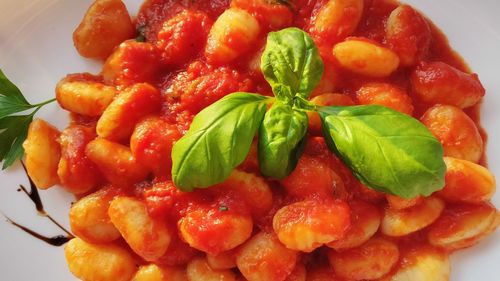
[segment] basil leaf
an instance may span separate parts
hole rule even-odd
[[[259,95],[246,93],[234,93],[225,97],[198,113],[194,119],[188,132],[174,146],[172,152],[173,165],[172,170],[172,177],[176,186],[184,191],[191,191],[195,188],[205,188],[224,181],[230,175],[234,168],[243,162],[249,151],[251,144],[264,116],[268,104],[271,98]]]
[[[12,114],[16,113],[23,112],[34,107],[33,105],[20,103],[18,101],[6,96],[0,95],[0,118],[3,118]]]
[[[296,166],[302,152],[305,136],[308,126],[308,119],[307,114],[301,111],[293,110],[291,106],[280,102],[276,102],[271,109],[267,112],[265,116],[259,132],[259,139],[258,152],[260,168],[263,175],[277,179],[281,179],[289,175]]]
[[[49,100],[35,105],[30,104],[16,85],[11,82],[0,68],[0,160],[3,164],[2,169],[5,169],[13,164],[17,159],[21,158],[24,153],[22,145],[27,136],[28,129],[33,117],[40,108],[56,100],[55,99]],[[28,115],[12,115],[12,114],[26,111],[30,109],[35,109]]]
[[[5,169],[13,164],[17,159],[21,158],[24,153],[22,145],[27,136],[28,129],[31,122],[33,118],[33,114],[28,115],[10,116],[0,119],[0,159],[2,159],[3,163],[2,169]]]
[[[28,101],[25,98],[22,94],[18,87],[13,84],[5,75],[0,68],[0,95],[8,97],[19,102],[20,103],[29,105]]]
[[[6,77],[4,73],[0,69],[0,118],[6,117],[11,114],[21,112],[34,107],[28,102],[22,94],[20,90]]]
[[[313,41],[307,33],[297,28],[288,28],[277,32],[273,32],[269,33],[266,46],[261,59],[261,69],[266,79],[271,86],[276,97],[280,100],[286,103],[290,103],[297,94],[306,99],[319,82],[322,76],[324,66],[320,56],[318,50]]]
[[[355,106],[351,107],[322,107],[319,111],[322,121],[324,135],[331,149],[337,153],[351,169],[356,177],[362,182],[373,189],[406,198],[411,198],[421,195],[428,196],[444,186],[444,177],[446,168],[443,158],[443,149],[440,143],[428,130],[425,126],[415,119],[388,108],[380,106]]]

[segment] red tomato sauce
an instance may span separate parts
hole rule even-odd
[[[272,96],[270,87],[259,70],[260,56],[264,48],[268,31],[294,26],[310,31],[325,64],[325,74],[313,96],[329,93],[341,94],[343,104],[360,104],[360,88],[370,85],[383,85],[388,96],[403,93],[406,97],[395,102],[409,102],[405,109],[418,120],[430,108],[437,105],[423,100],[411,82],[413,71],[422,62],[443,62],[467,74],[472,73],[461,57],[452,49],[443,33],[429,20],[425,19],[430,29],[430,38],[416,39],[424,45],[428,43],[428,50],[413,66],[401,66],[386,78],[370,78],[345,69],[332,51],[335,45],[345,39],[337,41],[335,36],[315,34],[315,21],[327,0],[297,0],[289,7],[284,5],[263,4],[258,6],[259,1],[227,0],[192,1],[188,0],[147,0],[141,8],[134,24],[147,41],[139,44],[141,50],[154,49],[149,60],[154,65],[152,74],[141,78],[153,84],[162,94],[161,109],[153,115],[160,120],[150,124],[146,121],[138,126],[130,144],[137,160],[141,166],[161,166],[142,182],[133,184],[135,188],[117,188],[120,192],[140,198],[145,204],[151,218],[170,221],[170,227],[176,230],[171,248],[158,262],[165,265],[183,265],[202,250],[211,254],[219,254],[236,241],[225,241],[228,236],[244,229],[248,220],[253,222],[252,235],[260,231],[272,233],[276,213],[284,207],[308,200],[332,204],[331,210],[349,210],[350,203],[363,201],[370,204],[383,215],[389,208],[385,194],[368,188],[359,181],[341,159],[331,152],[318,130],[310,130],[302,157],[291,175],[280,181],[261,178],[259,173],[256,146],[252,148],[244,163],[236,169],[243,174],[233,175],[229,183],[188,193],[179,191],[172,182],[169,173],[164,172],[172,167],[169,159],[173,143],[187,131],[195,115],[208,106],[234,92],[253,92]],[[222,12],[233,6],[244,9],[256,19],[262,27],[258,37],[250,48],[231,63],[212,65],[206,60],[203,52],[211,26]],[[400,4],[383,0],[365,0],[363,15],[356,29],[347,37],[369,42],[388,49],[387,26],[390,15]],[[425,227],[413,233],[400,237],[388,237],[379,230],[374,235],[397,244],[403,254],[427,244],[427,231]],[[322,247],[300,258],[309,267],[317,260],[320,265],[327,259],[326,248]],[[480,126],[480,103],[463,110],[475,123],[485,144],[487,136]],[[123,71],[133,76],[135,69],[141,69],[144,58],[125,54],[126,63]],[[361,223],[363,218],[345,215],[343,228],[339,235],[363,235],[363,231],[349,233],[350,223]],[[263,198],[272,196],[272,204],[257,212],[254,202],[248,198],[257,193]],[[235,50],[247,48],[238,44],[245,41],[244,34],[236,34],[222,43]],[[97,119],[73,114],[73,123],[94,127]],[[283,214],[283,228],[287,228],[286,219],[300,221],[302,213]],[[410,26],[410,32],[425,33],[426,29],[421,26]],[[392,44],[407,46],[403,36],[392,40]],[[363,92],[367,101],[375,100],[369,88]],[[182,238],[182,232],[188,232],[195,241]],[[243,226],[234,230],[234,221],[238,221]],[[484,152],[479,164],[486,165]],[[198,250],[190,247],[187,243],[196,244]],[[418,206],[424,200],[414,200]]]

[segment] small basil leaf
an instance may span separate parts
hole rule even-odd
[[[6,77],[4,73],[0,69],[0,119],[14,113],[22,112],[33,107],[25,98],[22,94],[20,90]]]
[[[13,164],[17,159],[21,158],[24,152],[22,145],[27,136],[28,129],[31,122],[33,118],[33,114],[28,115],[9,116],[0,119],[0,158],[3,162],[2,169],[5,169]]]
[[[265,116],[259,132],[259,139],[258,152],[260,169],[263,175],[277,179],[281,179],[289,175],[296,166],[301,154],[308,126],[308,119],[307,114],[301,111],[293,110],[291,106],[280,102],[276,102]]]
[[[5,75],[0,68],[0,95],[3,96],[8,97],[13,100],[17,101],[20,105],[21,104],[29,105],[29,103],[25,98],[17,86],[12,83]]]
[[[388,108],[380,106],[355,106],[351,107],[324,107],[319,110],[322,121],[324,135],[331,149],[337,153],[351,169],[356,177],[362,182],[373,189],[406,198],[411,198],[421,195],[428,196],[444,187],[444,177],[446,168],[443,158],[443,149],[440,143],[429,131],[425,126],[415,119]]]
[[[21,158],[24,153],[22,145],[27,136],[28,129],[33,117],[39,109],[48,104],[55,101],[55,99],[53,99],[33,105],[28,102],[21,92],[18,87],[11,82],[0,69],[0,159],[3,163],[2,169],[5,169],[13,164],[17,159]],[[26,111],[33,108],[37,108],[28,115],[12,115],[12,114]]]
[[[3,118],[12,114],[26,111],[27,110],[34,107],[34,106],[20,102],[17,100],[7,96],[0,95],[0,118]]]
[[[297,28],[288,28],[277,32],[273,32],[269,33],[266,46],[261,59],[261,69],[266,79],[270,84],[276,97],[283,102],[288,103],[298,94],[306,99],[319,82],[322,76],[324,66],[320,56],[318,50],[313,41],[307,33]]]
[[[230,175],[234,168],[243,162],[249,151],[251,144],[264,116],[270,98],[259,95],[246,93],[235,93],[225,97],[198,113],[194,119],[188,132],[174,146],[172,152],[173,165],[172,170],[172,177],[176,186],[184,191],[191,191],[195,188],[205,188],[224,181]]]

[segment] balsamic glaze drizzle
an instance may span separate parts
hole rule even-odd
[[[36,186],[28,174],[25,166],[23,162],[21,161],[22,166],[29,181],[30,187],[29,192],[22,184],[17,191],[22,192],[27,195],[34,204],[37,211],[40,216],[47,218],[61,230],[67,234],[65,235],[60,235],[49,237],[42,235],[34,231],[29,228],[19,224],[8,217],[4,214],[5,219],[6,218],[7,222],[16,227],[35,238],[40,240],[53,246],[57,246],[58,247],[63,245],[74,237],[70,232],[48,214],[44,209],[43,203],[39,195],[38,190]]]
[[[72,239],[72,235],[70,236],[59,235],[51,237],[47,237],[40,234],[28,228],[13,221],[8,217],[4,215],[5,219],[6,218],[7,222],[23,231],[37,239],[38,239],[53,246],[54,246],[58,247],[63,245]]]

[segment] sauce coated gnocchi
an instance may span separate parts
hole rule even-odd
[[[398,281],[447,281],[450,277],[449,255],[454,251],[475,245],[494,231],[500,223],[498,211],[490,202],[496,190],[495,176],[485,166],[485,138],[477,115],[485,90],[476,74],[471,73],[431,22],[412,7],[392,1],[334,0],[304,0],[278,1],[256,0],[212,0],[200,1],[146,0],[136,18],[129,15],[124,4],[118,0],[97,0],[88,11],[74,34],[75,46],[82,56],[104,60],[102,71],[96,75],[85,73],[68,75],[56,85],[57,104],[72,114],[71,125],[60,131],[42,120],[32,121],[25,144],[27,172],[39,188],[45,189],[60,183],[79,198],[70,210],[70,225],[75,237],[64,248],[69,269],[76,277],[86,281],[350,281],[361,280]],[[225,181],[209,188],[186,192],[176,188],[172,174],[172,151],[175,144],[187,131],[197,113],[232,92],[272,93],[260,70],[260,62],[267,35],[286,27],[297,27],[308,32],[318,48],[325,69],[317,87],[312,92],[308,106],[335,106],[378,105],[388,107],[420,120],[443,145],[446,163],[445,188],[427,197],[404,198],[374,190],[359,181],[338,155],[331,152],[322,134],[322,123],[316,111],[308,114],[309,128],[296,167],[287,177],[277,180],[264,177],[260,172],[257,140],[253,142],[247,157]]]
[[[399,259],[399,251],[397,245],[387,240],[378,238],[373,238],[361,245],[361,246],[340,252],[330,251],[329,258],[331,264],[336,274],[340,277],[350,280],[373,280],[384,276],[389,272]]]

